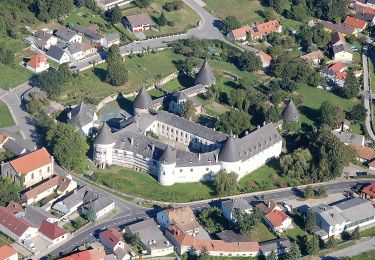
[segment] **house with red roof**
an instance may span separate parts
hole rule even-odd
[[[281,33],[282,31],[282,27],[278,20],[272,20],[267,22],[256,24],[257,25],[251,27],[250,34],[251,39],[254,40],[258,40],[263,38],[269,34],[272,33]]]
[[[362,146],[355,144],[350,144],[348,145],[356,151],[357,157],[360,162],[364,162],[367,163],[373,161],[375,158],[375,149],[368,147]]]
[[[99,236],[100,241],[104,246],[106,248],[116,251],[118,248],[125,249],[125,245],[126,245],[124,241],[123,236],[119,231],[114,228],[110,228],[100,233]]]
[[[21,212],[25,211],[24,210],[20,204],[16,202],[12,201],[7,205],[7,208],[11,210],[13,213],[14,214]]]
[[[18,260],[18,252],[11,247],[7,245],[5,245],[0,247],[0,260]]]
[[[247,25],[239,28],[235,29],[228,33],[227,38],[234,41],[239,41],[243,42],[247,41],[248,35],[252,28],[251,26]]]
[[[66,231],[62,228],[60,228],[57,224],[48,222],[49,221],[44,220],[41,225],[39,229],[39,233],[42,237],[53,245],[55,245],[67,239],[68,235]]]
[[[273,230],[278,233],[282,233],[284,231],[293,227],[292,224],[292,220],[287,214],[282,211],[275,210],[270,212],[263,217],[267,225]]]
[[[271,56],[265,52],[260,50],[259,49],[258,55],[260,58],[262,63],[262,67],[264,68],[269,67],[271,63],[273,60],[272,56]]]
[[[54,171],[54,161],[53,156],[51,156],[45,148],[41,148],[41,149],[33,151],[15,159],[9,162],[1,164],[1,173],[3,177],[11,178],[14,182],[22,182],[25,189],[40,182],[51,177]]]
[[[315,65],[319,65],[321,60],[322,59],[324,55],[323,54],[319,49],[318,51],[314,51],[307,54],[301,56],[300,58],[305,61],[308,62],[309,62]]]
[[[365,199],[369,200],[373,203],[375,203],[375,182],[374,182],[369,185],[365,187],[362,189],[360,194],[363,199]]]
[[[103,247],[99,247],[79,252],[60,258],[60,260],[103,260],[106,258],[106,254],[104,248]]]
[[[44,71],[48,69],[49,68],[49,64],[47,60],[46,55],[42,54],[33,54],[31,58],[26,64],[26,68],[30,70],[34,73],[39,73]]]
[[[366,28],[367,24],[367,22],[363,20],[359,19],[349,16],[347,16],[343,23],[346,25],[354,27],[357,31],[357,32],[361,32]]]
[[[10,209],[0,206],[0,231],[4,233],[8,236],[15,240],[16,242],[20,243],[26,239],[29,239],[38,236],[38,229],[35,227],[28,221],[23,218],[16,217]]]

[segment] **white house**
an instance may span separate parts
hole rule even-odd
[[[91,134],[94,127],[94,124],[98,117],[94,109],[91,108],[87,105],[82,102],[81,104],[75,107],[70,111],[67,113],[68,118],[67,122],[77,128],[80,132],[86,136],[90,135]]]
[[[119,248],[125,249],[125,243],[122,234],[117,230],[113,228],[111,228],[104,231],[99,234],[99,239],[102,244],[107,248],[111,249],[111,250],[115,251]]]
[[[18,252],[11,247],[7,245],[3,245],[5,246],[0,246],[0,259],[3,260],[18,260]]]
[[[244,199],[243,198],[239,198],[237,199],[232,199],[224,201],[222,201],[221,206],[222,211],[223,215],[227,220],[231,221],[235,221],[235,214],[236,210],[240,211],[247,214],[251,214],[253,209],[251,205]]]
[[[34,73],[39,73],[44,71],[48,69],[49,68],[49,64],[45,55],[44,54],[40,54],[34,55],[34,53],[30,60],[26,63],[26,68],[30,70]]]
[[[345,44],[340,44],[342,45],[333,46],[332,48],[333,54],[333,58],[335,61],[339,61],[347,63],[349,63],[353,61],[353,51],[351,47],[349,45]]]
[[[51,46],[51,47],[46,53],[47,56],[52,60],[60,64],[66,63],[70,61],[69,55],[65,52],[65,50],[57,46]]]
[[[67,239],[68,235],[66,231],[58,226],[57,224],[48,222],[49,221],[43,221],[42,224],[39,229],[39,234],[45,239],[53,245],[55,245]]]
[[[67,47],[68,52],[74,60],[78,60],[76,61],[83,59],[85,57],[82,46],[80,43],[71,43],[70,45],[69,43],[68,49]]]
[[[115,202],[104,196],[100,195],[99,197],[92,201],[84,204],[81,209],[82,213],[82,214],[86,214],[89,210],[93,210],[95,212],[96,216],[98,219],[103,217],[115,209]]]
[[[82,42],[82,36],[78,34],[74,31],[64,27],[59,29],[58,29],[55,34],[61,41],[68,44],[77,43],[81,44]]]
[[[281,233],[288,229],[292,228],[292,219],[282,211],[275,210],[270,212],[264,216],[264,219],[268,226],[273,230],[278,233]]]
[[[106,35],[100,39],[100,45],[104,47],[104,48],[108,48],[112,46],[112,45],[119,44],[121,39],[119,34],[117,33],[114,33]]]

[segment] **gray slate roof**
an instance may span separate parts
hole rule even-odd
[[[352,49],[349,45],[345,44],[340,44],[342,45],[333,46],[333,48],[332,49],[334,54],[345,51],[345,52],[349,52],[349,53],[353,54],[353,50]]]
[[[356,18],[362,20],[369,21],[369,22],[373,21],[373,20],[375,17],[375,15],[370,13],[363,13],[365,12],[358,11],[356,14]]]
[[[120,35],[117,33],[110,33],[112,34],[105,35],[104,38],[107,42],[114,42],[120,40]]]
[[[3,146],[4,148],[5,149],[16,155],[19,155],[27,151],[27,149],[26,148],[22,146],[14,140],[12,138],[8,138],[6,142],[5,142]]]
[[[40,208],[31,206],[27,206],[24,212],[25,216],[23,217],[35,226],[39,228],[44,220],[46,220],[50,218],[57,218],[48,212]]]
[[[152,23],[151,17],[146,13],[138,13],[140,14],[129,15],[125,17],[125,18],[132,27],[138,27],[142,25],[148,25]]]
[[[364,219],[368,217],[374,217],[375,215],[375,210],[371,203],[367,200],[358,197],[341,202],[333,206],[338,208],[344,218],[345,218],[353,223],[360,220]]]
[[[73,38],[76,34],[75,32],[66,28],[62,28],[58,30],[57,30],[55,34],[57,37],[66,42],[67,42]]]
[[[243,210],[252,209],[252,207],[249,203],[249,202],[242,198],[235,198],[237,199],[233,199],[227,200],[222,202],[222,207],[229,209],[231,211],[235,209]]]
[[[73,44],[69,44],[68,49],[71,54],[75,54],[81,52],[82,52],[82,45],[78,43],[71,43]]]
[[[104,196],[99,195],[99,197],[90,202],[87,203],[86,204],[84,199],[84,208],[89,209],[93,209],[96,213],[107,207],[109,205],[113,203],[113,201],[108,198]],[[86,195],[85,198],[86,200]],[[88,193],[87,195],[89,195]]]
[[[57,46],[53,45],[55,46],[51,46],[49,50],[46,53],[46,55],[55,59],[60,60],[63,55],[64,55],[65,51],[61,48]]]
[[[88,189],[86,186],[84,186],[76,190],[71,194],[62,200],[56,203],[52,206],[52,208],[61,212],[68,213],[70,209],[71,209],[83,203],[83,199]]]
[[[74,108],[70,111],[71,115],[71,119],[68,119],[68,123],[79,127],[83,127],[90,123],[94,122],[95,111],[87,105],[82,102],[82,103]]]
[[[133,109],[137,108],[142,109],[147,109],[151,107],[152,105],[152,100],[149,94],[144,86],[143,86],[136,97],[133,103]]]
[[[289,239],[284,238],[280,239],[276,239],[264,242],[259,242],[260,250],[262,253],[263,254],[271,253],[272,251],[277,252],[289,250],[291,246]]]
[[[165,164],[171,164],[176,163],[176,149],[171,147],[170,145],[167,145],[166,148],[160,157],[159,160]]]
[[[329,225],[334,226],[332,225],[342,224],[346,222],[346,219],[333,207],[325,204],[321,204],[314,207],[313,208],[315,214],[320,215],[320,217],[326,221]]]
[[[298,111],[293,101],[294,100],[290,100],[288,104],[284,110],[282,114],[282,117],[283,121],[288,122],[298,122],[299,116]]]
[[[90,28],[77,24],[75,24],[72,29],[78,32],[79,33],[83,34],[87,37],[93,41],[99,41],[100,39],[102,37],[91,30],[90,29]]]
[[[332,130],[331,132],[337,137],[344,143],[349,144],[356,144],[362,146],[364,141],[364,136],[362,135],[355,134],[348,132],[339,132]]]
[[[240,155],[238,148],[235,143],[234,139],[231,135],[226,141],[223,147],[221,148],[218,157],[219,155],[219,160],[225,162],[237,162],[241,160]]]
[[[209,64],[207,59],[206,59],[203,64],[198,73],[195,80],[195,84],[198,85],[205,85],[210,86],[216,84],[216,79],[213,71],[210,65]]]
[[[105,123],[104,121],[103,126],[99,133],[96,137],[95,140],[95,144],[101,144],[105,145],[107,144],[111,144],[115,143],[115,140],[113,135],[112,135],[110,127],[108,126],[106,122]]]

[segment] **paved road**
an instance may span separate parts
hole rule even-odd
[[[342,256],[350,257],[362,254],[363,253],[370,251],[375,250],[375,237],[371,237],[364,240],[352,246],[334,252],[324,257],[322,258],[324,259],[335,258],[344,257]]]
[[[374,142],[375,140],[375,135],[372,128],[372,116],[371,101],[371,97],[370,93],[371,93],[369,81],[369,72],[368,57],[368,53],[365,49],[362,54],[363,70],[363,90],[364,106],[367,111],[366,119],[365,123],[367,131],[370,137]],[[370,42],[368,42],[364,45],[368,47],[367,48],[371,46]]]

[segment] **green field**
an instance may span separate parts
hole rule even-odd
[[[245,25],[265,20],[260,15],[260,11],[264,9],[260,1],[254,0],[203,0],[206,4],[206,8],[216,16],[221,19],[223,19],[228,16],[231,15],[235,16],[240,22]]]
[[[31,71],[30,71],[23,67],[14,64],[12,65],[8,65],[0,64],[1,77],[0,78],[0,88],[5,89],[7,89],[12,88],[21,84],[25,82],[29,79],[32,74]]]
[[[123,16],[137,14],[143,12],[147,12],[154,20],[159,17],[163,10],[168,21],[173,21],[175,25],[171,26],[166,25],[166,26],[160,28],[160,31],[149,30],[144,33],[148,37],[178,33],[185,33],[188,29],[196,27],[199,21],[199,17],[196,12],[191,9],[188,5],[184,3],[183,8],[177,11],[171,12],[167,12],[163,7],[164,4],[170,0],[154,0],[150,7],[146,9],[141,9],[137,7],[129,8],[125,8],[123,11]]]
[[[8,127],[11,126],[15,125],[15,124],[8,108],[4,102],[0,101],[0,128]]]
[[[255,241],[260,241],[258,242],[271,240],[276,238],[276,237],[268,228],[262,221],[252,233],[250,237],[250,240]]]
[[[375,259],[375,250],[371,251],[364,253],[361,254],[353,257],[350,259],[355,260],[371,260]]]

